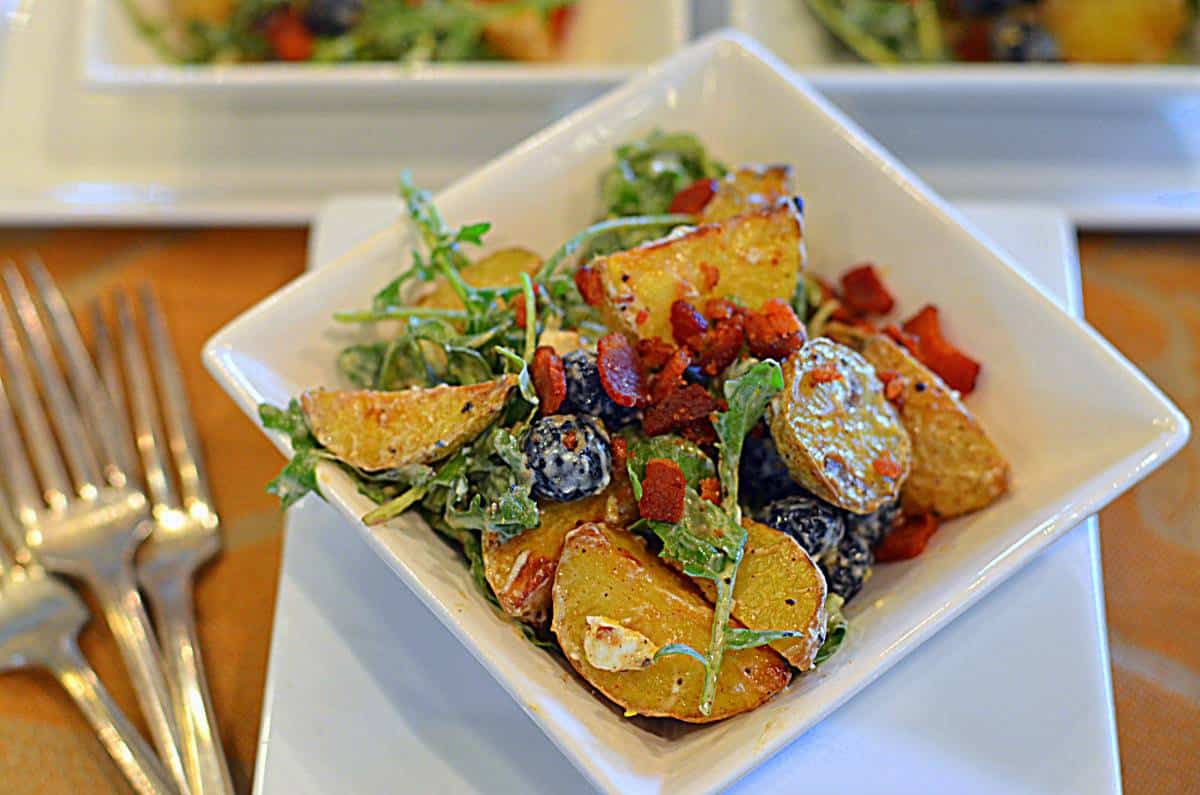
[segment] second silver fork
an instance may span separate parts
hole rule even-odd
[[[97,364],[120,419],[131,416],[136,447],[142,462],[155,528],[140,557],[139,574],[157,621],[158,634],[176,701],[178,722],[183,736],[185,759],[194,788],[204,795],[233,792],[230,773],[223,753],[205,674],[194,618],[192,581],[196,571],[220,551],[218,520],[210,495],[200,447],[191,418],[188,401],[161,308],[149,287],[142,288],[140,297],[153,369],[148,366],[129,297],[121,291],[115,297],[120,356],[130,399],[127,412],[112,342],[98,302],[92,308]],[[178,476],[178,490],[167,468],[168,450]]]

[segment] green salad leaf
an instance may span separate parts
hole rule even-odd
[[[628,431],[624,434],[628,449],[626,466],[635,497],[640,500],[642,495],[641,481],[644,476],[646,465],[649,460],[659,458],[672,460],[680,466],[690,487],[698,490],[701,480],[715,476],[716,468],[711,460],[698,445],[682,437],[671,434],[648,437],[634,431]]]
[[[615,161],[602,176],[601,187],[607,218],[666,214],[677,192],[699,179],[722,177],[726,172],[725,167],[710,158],[705,148],[695,136],[689,133],[654,130],[644,137],[617,147]]]
[[[280,474],[268,484],[267,491],[279,497],[283,508],[288,508],[310,492],[320,494],[316,473],[317,463],[328,457],[321,449],[309,426],[298,401],[293,398],[285,410],[268,404],[259,405],[259,417],[264,428],[280,432],[288,436],[294,453]]]
[[[829,593],[826,600],[826,609],[827,615],[825,640],[815,656],[814,661],[814,666],[819,666],[837,653],[844,641],[848,631],[848,622],[841,610],[845,600],[839,594]]]
[[[676,561],[689,576],[713,580],[717,591],[710,642],[705,654],[680,644],[659,651],[658,657],[681,653],[704,661],[705,675],[700,707],[701,714],[710,715],[724,654],[727,649],[750,648],[801,634],[791,630],[743,630],[729,626],[737,574],[744,553],[747,534],[741,523],[737,475],[744,437],[760,419],[769,401],[783,387],[782,372],[777,362],[769,361],[755,362],[728,379],[723,387],[729,409],[717,414],[713,425],[717,432],[720,459],[717,467],[724,495],[720,506],[703,499],[691,486],[686,487],[683,518],[675,523],[655,521],[643,522],[662,542],[661,556]]]

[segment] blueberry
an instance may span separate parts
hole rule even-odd
[[[534,422],[524,443],[524,453],[534,476],[533,489],[535,495],[555,502],[569,502],[599,493],[607,487],[611,478],[612,463],[608,437],[602,426],[591,417],[580,415],[555,415],[541,418]]]
[[[1053,62],[1059,60],[1060,54],[1056,40],[1045,28],[1030,22],[1008,19],[1000,19],[992,24],[990,34],[990,46],[993,58],[998,61],[1017,62]]]
[[[761,522],[790,535],[815,559],[832,551],[844,537],[845,525],[842,513],[839,509],[809,494],[799,494],[774,501],[767,505],[760,514]]]
[[[859,591],[870,572],[874,559],[870,546],[862,536],[848,533],[842,538],[835,551],[828,555],[821,562],[830,592],[841,595],[847,604]]]
[[[1029,0],[958,0],[957,9],[962,16],[979,17],[988,17],[1003,14],[1018,7],[1031,4]]]
[[[335,36],[343,34],[356,25],[361,17],[363,9],[363,0],[309,0],[304,15],[304,21],[311,32],[318,36]]]
[[[599,417],[610,431],[626,426],[636,418],[636,410],[617,405],[604,390],[600,379],[595,352],[580,349],[563,356],[563,364],[567,393],[560,410],[565,413],[576,413]]]
[[[778,499],[802,493],[801,487],[793,481],[770,436],[763,427],[763,433],[753,433],[747,436],[744,443],[739,472],[740,492],[744,500],[754,508],[758,508]]]
[[[846,512],[844,516],[847,533],[856,535],[864,539],[870,547],[876,546],[893,527],[899,519],[901,511],[898,502],[894,501],[886,504],[873,513],[862,515]]]

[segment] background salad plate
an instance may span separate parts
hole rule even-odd
[[[538,64],[509,61],[418,64],[378,63],[297,64],[293,63],[168,64],[137,31],[119,0],[85,0],[81,37],[85,81],[96,90],[131,92],[201,92],[225,96],[302,97],[307,103],[319,99],[357,97],[498,100],[523,102],[570,99],[578,94],[616,85],[643,67],[677,51],[690,35],[690,8],[688,0],[581,0],[577,4],[559,61]],[[172,0],[131,0],[149,19],[162,19],[168,15]]]
[[[1056,538],[1158,466],[1182,445],[1188,423],[1163,395],[1099,336],[1060,308],[954,211],[776,59],[746,37],[722,33],[705,39],[635,80],[569,116],[440,194],[436,200],[450,224],[490,220],[489,247],[520,244],[546,254],[596,217],[598,177],[616,145],[656,127],[694,131],[724,161],[765,160],[792,163],[804,196],[810,267],[828,276],[865,259],[879,263],[905,311],[930,301],[943,307],[950,335],[985,363],[983,379],[970,404],[1011,461],[1015,475],[1012,493],[980,514],[945,525],[921,559],[880,567],[849,611],[852,629],[843,650],[817,672],[796,678],[787,691],[754,712],[705,728],[656,727],[626,719],[583,687],[555,658],[534,647],[480,595],[454,552],[412,516],[375,529],[354,525],[370,545],[495,677],[573,763],[603,791],[629,793],[716,791],[765,760],[882,673]],[[348,337],[329,320],[335,310],[367,305],[373,292],[408,264],[409,230],[398,224],[370,237],[334,263],[298,279],[220,331],[205,348],[208,368],[251,417],[262,400],[280,404],[307,387],[339,383],[333,359]],[[322,492],[352,520],[372,507],[339,470],[321,471]]]

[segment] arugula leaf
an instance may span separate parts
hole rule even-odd
[[[733,651],[755,648],[772,643],[778,640],[797,637],[803,633],[796,630],[754,630],[742,628],[727,628],[725,635],[725,644],[727,649]]]
[[[665,213],[675,195],[696,180],[723,176],[726,170],[722,165],[712,160],[699,140],[693,134],[655,130],[644,137],[618,147],[615,153],[616,162],[603,174],[601,185],[608,218]]]
[[[746,539],[746,529],[732,523],[729,516],[721,507],[701,498],[695,490],[689,487],[685,490],[684,513],[679,523],[645,521],[639,525],[647,527],[664,543],[660,555],[680,563],[686,575],[718,581],[730,575],[740,562]]]
[[[771,359],[752,364],[742,375],[728,379],[723,386],[724,395],[729,407],[727,411],[718,413],[713,424],[718,437],[717,445],[720,452],[719,471],[723,495],[723,506],[734,522],[740,526],[741,512],[739,501],[739,466],[745,436],[758,423],[771,399],[784,387],[781,366]]]
[[[842,611],[844,600],[839,594],[830,593],[827,597],[826,604],[827,618],[825,639],[814,658],[814,666],[819,666],[833,656],[843,644],[848,631],[848,623]]]
[[[316,468],[319,462],[328,457],[320,448],[319,443],[313,435],[298,400],[292,399],[285,410],[266,403],[259,405],[259,416],[264,428],[284,433],[288,436],[294,454],[278,476],[268,483],[267,491],[278,496],[285,510],[310,492],[316,493],[321,497],[316,475]]]

